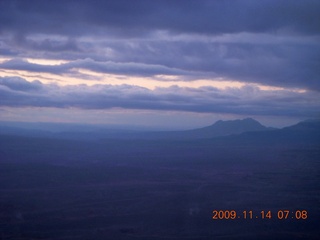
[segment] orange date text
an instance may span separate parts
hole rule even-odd
[[[292,210],[282,209],[277,211],[265,210],[258,211],[248,210],[239,211],[233,210],[213,210],[212,213],[212,219],[215,220],[225,220],[246,219],[273,219],[284,220],[288,219],[301,220],[305,220],[308,218],[308,214],[307,210]]]

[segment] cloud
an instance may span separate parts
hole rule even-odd
[[[49,4],[40,0],[25,1],[21,0],[1,1],[0,28],[4,31],[15,31],[27,33],[46,33],[78,36],[94,32],[110,32],[127,37],[150,33],[154,30],[166,30],[177,33],[186,32],[190,33],[213,34],[248,32],[267,32],[282,31],[297,32],[303,34],[318,34],[320,18],[319,14],[320,2],[315,0],[297,1],[262,0],[258,1],[245,0],[239,1],[212,1],[208,0],[190,1],[182,1],[141,0],[132,2],[124,1],[94,1],[82,0],[61,2],[53,2]]]
[[[172,75],[185,76],[181,80],[219,78],[274,86],[320,90],[319,76],[320,72],[320,49],[319,38],[314,37],[306,38],[281,37],[265,35],[240,34],[203,40],[196,37],[169,41],[153,39],[144,41],[126,41],[114,42],[78,41],[77,45],[86,51],[59,54],[55,52],[44,52],[42,58],[58,57],[58,59],[71,59],[68,63],[52,66],[29,63],[20,59],[14,59],[0,64],[0,68],[62,74],[67,72],[71,73],[73,69],[80,68],[102,73],[109,73],[123,75],[148,76],[163,75]],[[31,56],[32,51],[25,53],[26,56]]]
[[[44,73],[73,76],[73,78],[87,78],[79,73],[78,68],[100,73],[145,77],[152,77],[159,81],[165,81],[165,78],[157,78],[157,75],[179,76],[176,81],[189,81],[197,79],[214,80],[220,79],[245,83],[245,87],[221,90],[210,87],[194,88],[171,87],[152,90],[134,86],[124,78],[125,85],[64,86],[43,84],[39,81],[28,82],[21,78],[0,78],[0,106],[30,106],[64,108],[73,107],[84,109],[105,109],[118,107],[128,109],[145,109],[177,111],[272,115],[313,117],[319,110],[320,72],[320,2],[316,0],[297,1],[283,0],[259,0],[211,1],[207,0],[191,1],[142,0],[134,1],[103,1],[73,0],[61,2],[55,1],[49,2],[38,0],[5,0],[0,2],[0,54],[10,60],[0,63],[0,70],[22,70],[39,74]],[[32,58],[58,60],[65,63],[57,65],[36,64],[25,60]],[[284,90],[263,90],[254,86],[259,85],[284,87]],[[299,92],[291,89],[305,89]]]
[[[191,88],[184,88],[176,86],[172,86],[168,88],[157,88],[153,90],[135,86],[127,85],[97,85],[89,86],[85,85],[67,86],[61,86],[49,84],[42,84],[38,81],[28,82],[21,78],[7,78],[0,78],[0,102],[1,106],[14,107],[42,107],[65,108],[73,107],[83,109],[109,109],[114,108],[135,109],[161,110],[212,113],[222,113],[252,115],[272,115],[302,117],[314,117],[319,111],[319,94],[315,92],[295,92],[283,90],[262,90],[257,87],[249,85],[239,88],[230,88],[222,90],[211,87]]]
[[[34,39],[27,38],[24,34],[15,34],[10,40],[13,44],[14,46],[26,48],[32,50],[40,51],[57,52],[66,52],[70,51],[72,52],[81,51],[81,50],[78,46],[76,40],[69,38],[67,39],[59,37],[55,39],[51,37],[50,38],[47,36],[43,37],[39,37],[39,36]]]
[[[28,61],[21,59],[11,59],[13,60],[4,61],[4,62],[0,64],[0,68],[5,69],[16,70],[20,70],[34,72],[44,72],[60,74],[66,71],[68,69],[61,65],[53,65],[55,66],[49,65],[42,65],[28,62]]]
[[[6,61],[0,64],[0,68],[5,69],[16,70],[20,70],[34,72],[42,72],[58,74],[68,73],[72,73],[73,70],[79,68],[101,73],[108,73],[126,75],[146,76],[163,75],[184,75],[186,74],[191,75],[191,73],[186,71],[154,64],[148,64],[129,62],[123,62],[125,63],[108,61],[106,62],[98,62],[87,58],[87,59],[72,61],[67,63],[63,63],[58,65],[48,65],[32,63],[22,59],[14,59]]]
[[[0,86],[5,87],[13,91],[20,91],[24,92],[41,90],[42,88],[42,84],[41,82],[36,80],[32,82],[29,82],[22,78],[18,77],[3,77],[5,78],[0,78]]]

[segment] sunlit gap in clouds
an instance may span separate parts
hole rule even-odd
[[[88,86],[92,86],[97,84],[118,85],[122,85],[124,84],[146,88],[150,90],[153,90],[159,87],[166,88],[173,86],[192,88],[208,87],[212,87],[223,90],[230,88],[241,88],[247,85],[251,85],[257,87],[261,90],[268,91],[283,90],[304,93],[306,89],[296,88],[287,88],[264,85],[256,83],[250,83],[237,81],[236,79],[226,79],[221,77],[215,78],[211,78],[187,79],[183,76],[171,75],[157,75],[150,77],[144,77],[129,75],[105,73],[96,72],[91,70],[80,68],[72,68],[71,72],[61,74],[57,74],[44,72],[32,72],[25,70],[20,70],[0,69],[0,77],[12,76],[10,77],[18,76],[22,77],[31,82],[35,80],[38,80],[45,84],[54,83],[63,86],[85,84]],[[70,63],[70,61],[58,59],[48,59],[26,58],[24,60],[30,63],[46,66],[57,66],[63,64]],[[7,61],[12,60],[11,58],[0,58],[0,64]]]
[[[29,63],[33,63],[43,65],[58,65],[69,62],[70,61],[65,60],[51,59],[47,59],[31,58],[25,58],[23,59],[29,62]],[[8,61],[13,59],[11,58],[10,58],[0,57],[0,63],[2,63]]]

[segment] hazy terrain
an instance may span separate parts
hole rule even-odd
[[[302,122],[294,126],[281,129],[269,129],[250,119],[240,121],[218,122],[202,129],[176,132],[155,132],[102,130],[97,127],[54,129],[37,129],[0,124],[0,239],[180,239],[318,239],[319,234],[320,200],[320,128],[319,121]],[[240,218],[233,219],[212,220],[212,210],[236,210]],[[307,210],[307,219],[295,219],[295,215],[290,213],[288,219],[277,219],[277,210]],[[261,219],[260,211],[272,211],[272,219]],[[242,213],[253,210],[253,219],[244,219]]]

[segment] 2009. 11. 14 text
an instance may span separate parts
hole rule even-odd
[[[280,210],[276,211],[266,210],[258,211],[246,210],[242,211],[230,210],[213,210],[212,213],[212,219],[215,220],[220,220],[227,219],[225,220],[231,219],[229,220],[242,219],[274,219],[283,220],[290,219],[301,220],[305,220],[308,218],[308,214],[307,210],[296,210],[292,211],[288,210]]]

